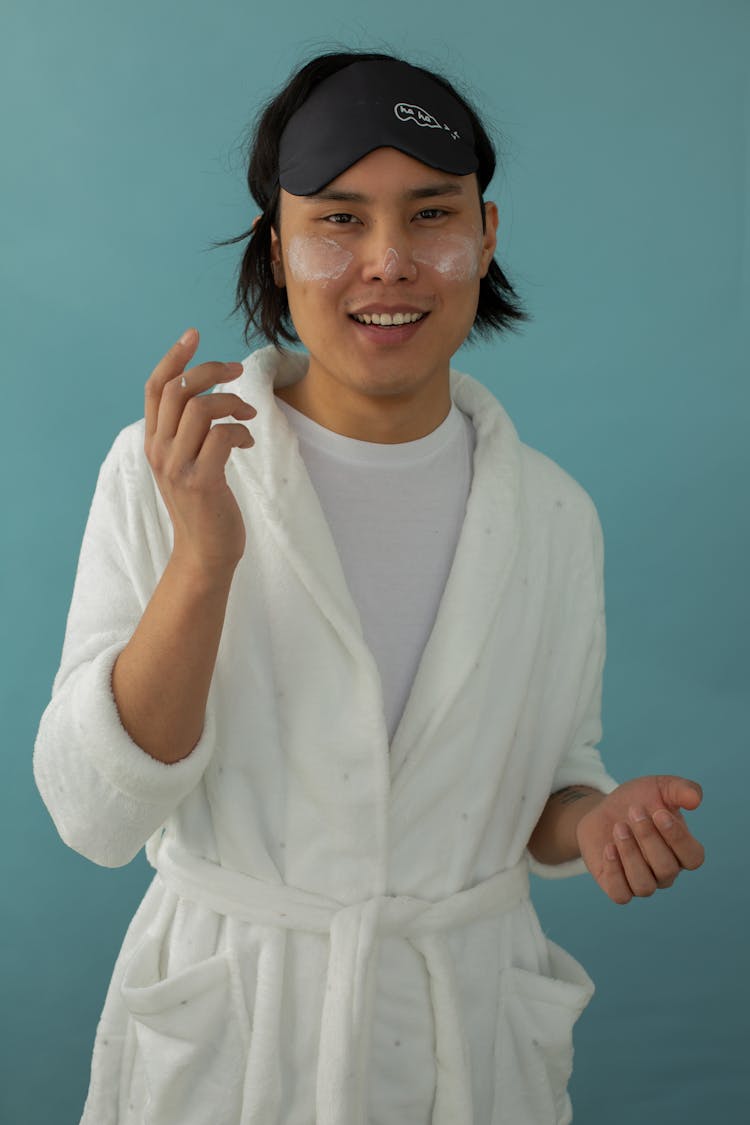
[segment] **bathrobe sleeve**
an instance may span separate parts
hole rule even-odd
[[[132,636],[168,560],[171,549],[171,525],[143,450],[143,422],[128,427],[118,435],[100,470],[82,542],[61,657],[49,703],[41,719],[33,754],[33,768],[36,784],[63,842],[96,864],[111,867],[126,865],[199,781],[210,759],[213,742],[213,721],[209,703],[202,737],[190,755],[174,764],[165,764],[147,754],[131,739],[121,723],[111,686],[111,673],[117,657]]]
[[[591,561],[590,580],[593,593],[589,648],[581,670],[579,695],[574,733],[555,773],[550,794],[572,785],[584,785],[608,794],[620,784],[605,769],[597,747],[602,737],[601,715],[603,670],[606,652],[606,636],[604,590],[604,554],[601,524],[593,502],[589,501],[590,518],[588,531],[591,547]],[[537,875],[546,878],[560,878],[588,872],[582,857],[554,865],[540,863],[528,852],[530,870]]]

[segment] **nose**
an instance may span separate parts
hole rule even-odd
[[[367,243],[363,267],[363,278],[368,281],[378,280],[389,285],[395,284],[401,281],[414,281],[417,275],[417,267],[413,259],[410,241],[404,234],[392,228],[388,229],[384,227],[379,231],[374,230]]]

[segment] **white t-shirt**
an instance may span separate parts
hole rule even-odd
[[[389,739],[393,738],[437,613],[463,523],[471,483],[475,433],[470,419],[453,404],[444,422],[426,437],[406,443],[386,444],[361,441],[328,430],[276,397],[298,438],[300,451],[332,533],[352,598],[360,614],[363,633],[380,672]]]

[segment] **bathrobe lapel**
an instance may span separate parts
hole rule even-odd
[[[518,544],[520,446],[515,429],[499,403],[480,383],[464,374],[451,371],[451,393],[458,407],[471,417],[477,433],[473,477],[464,523],[433,629],[422,656],[407,704],[391,744],[390,773],[393,792],[407,783],[455,699],[468,680],[499,607]],[[253,492],[263,511],[269,531],[319,609],[350,650],[353,658],[369,668],[382,705],[382,688],[375,660],[365,641],[357,608],[349,591],[335,542],[299,451],[297,440],[282,411],[274,404],[274,389],[300,379],[307,367],[307,355],[293,352],[280,356],[272,346],[257,351],[245,361],[245,372],[238,382],[228,386],[254,405],[259,413],[250,426],[257,445],[250,454],[235,455],[230,467]]]
[[[349,590],[335,543],[315,490],[300,454],[297,439],[285,416],[275,402],[274,389],[297,381],[307,368],[307,355],[295,352],[279,355],[272,346],[257,351],[245,361],[245,372],[238,382],[235,391],[257,408],[258,414],[249,426],[256,443],[253,452],[235,460],[235,469],[254,493],[266,519],[268,530],[316,604],[357,660],[371,662],[377,676],[374,659],[365,643],[358,611]]]
[[[471,417],[477,432],[472,483],[461,533],[432,632],[423,653],[409,697],[391,746],[392,797],[401,790],[414,773],[459,693],[465,689],[498,611],[519,542],[519,440],[510,420],[494,397],[480,384],[466,375],[451,371],[451,393],[456,406]]]

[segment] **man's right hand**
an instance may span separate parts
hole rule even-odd
[[[241,363],[205,362],[185,372],[185,367],[197,350],[199,335],[196,329],[189,329],[156,366],[145,385],[145,452],[174,528],[173,559],[206,575],[233,570],[244,552],[246,537],[241,512],[224,473],[232,447],[248,448],[254,444],[247,427],[239,422],[212,426],[212,421],[227,417],[248,420],[256,416],[256,410],[234,393],[201,394],[217,384],[227,382],[241,375]],[[186,387],[180,385],[184,373]]]

